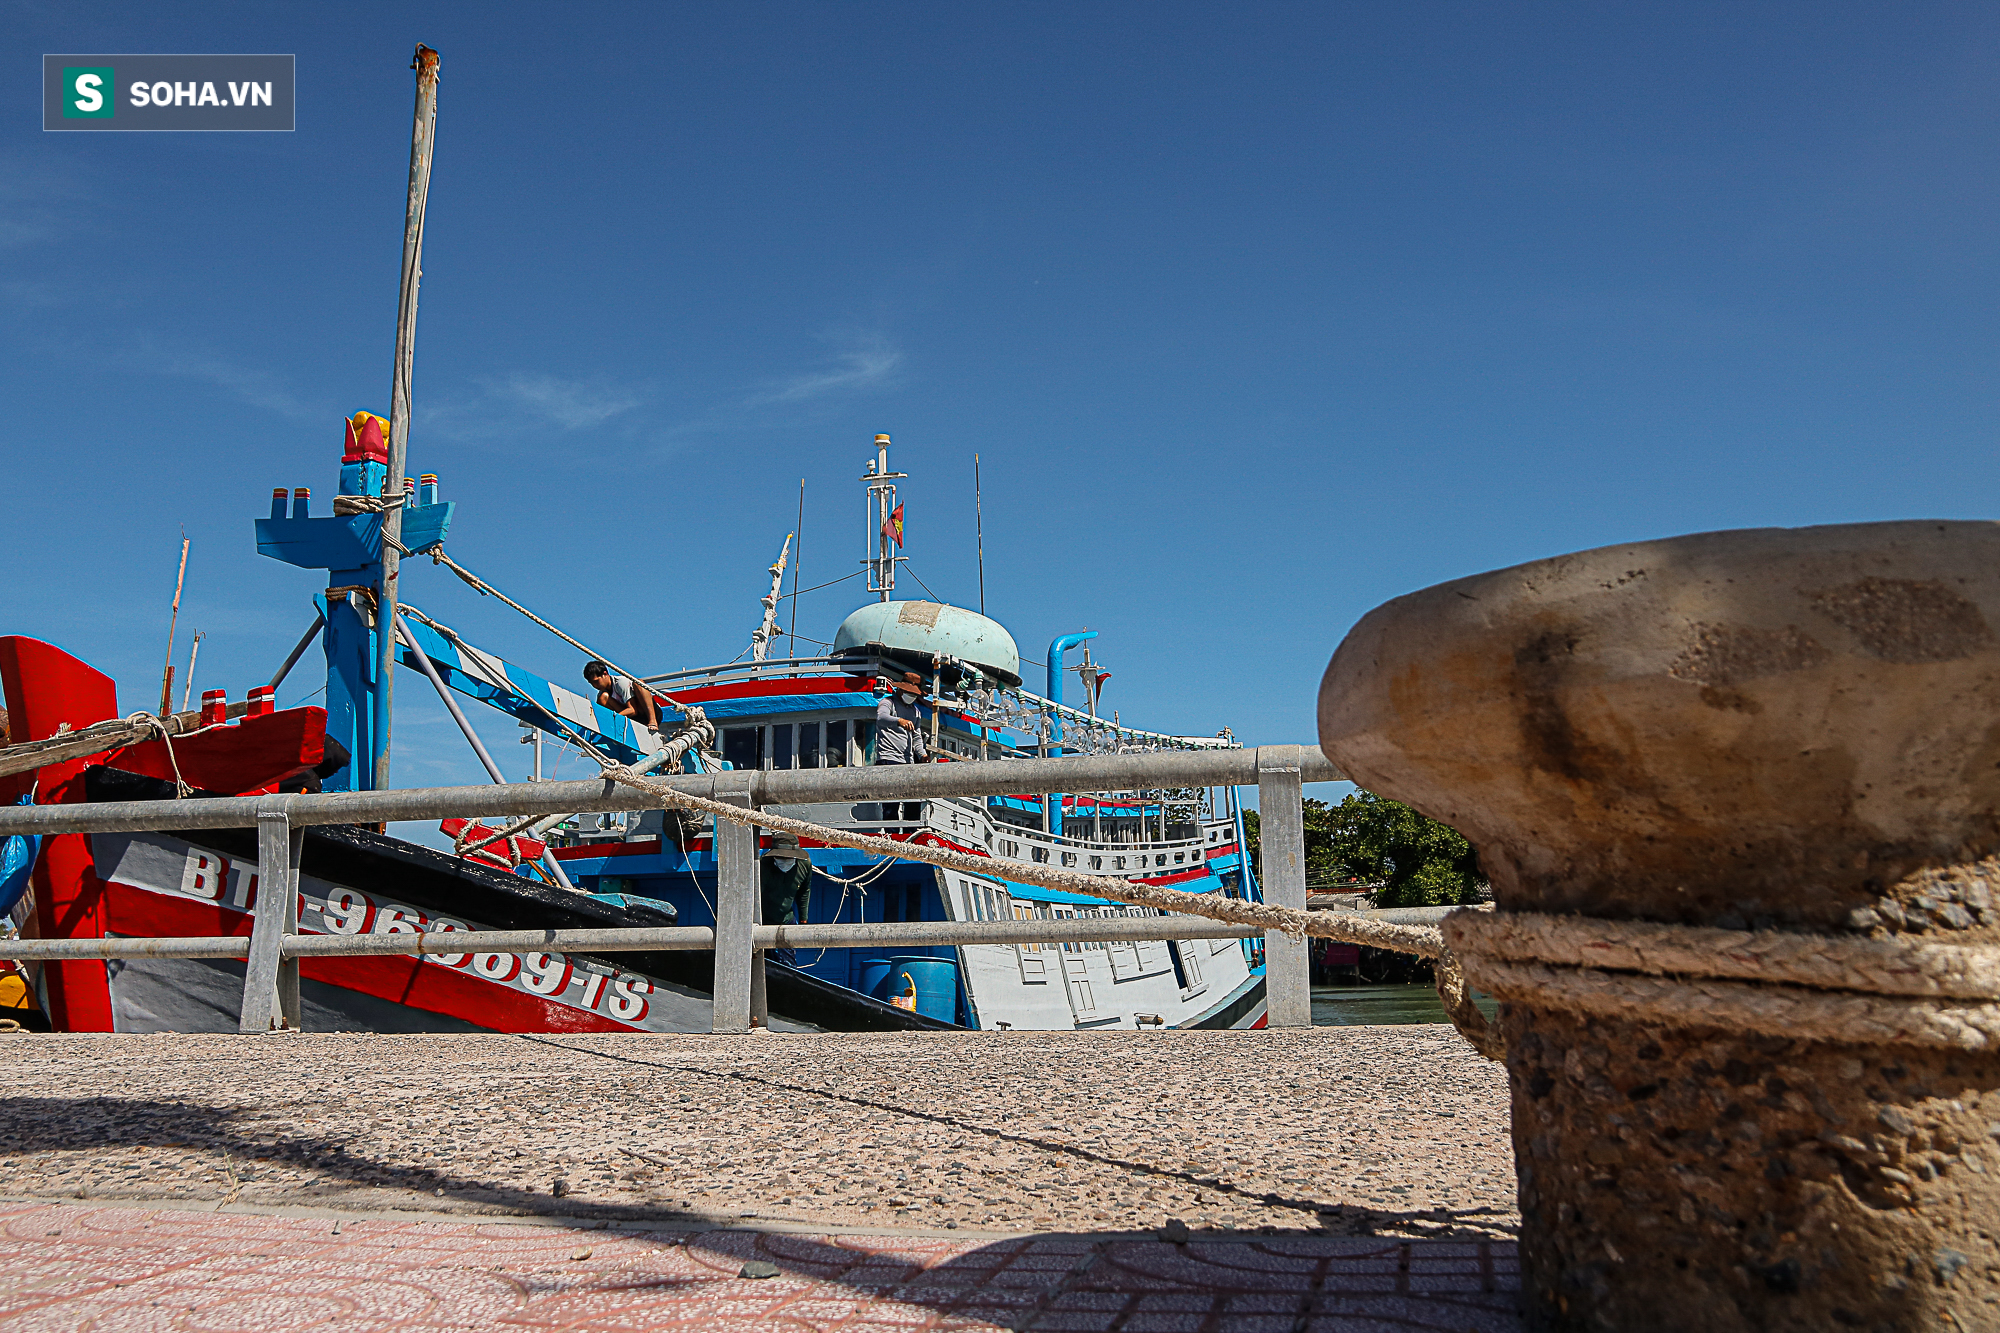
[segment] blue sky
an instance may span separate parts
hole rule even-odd
[[[334,491],[343,414],[388,403],[415,41],[440,49],[444,72],[418,342],[411,471],[436,471],[459,508],[452,553],[620,660],[652,671],[729,659],[746,646],[772,560],[806,479],[805,582],[847,574],[862,552],[860,473],[875,431],[895,436],[915,572],[945,599],[976,605],[971,459],[984,462],[988,607],[1038,659],[1054,634],[1091,627],[1114,677],[1104,701],[1136,725],[1273,742],[1311,739],[1317,676],[1348,626],[1377,602],[1443,579],[1593,545],[1728,527],[1991,515],[1994,490],[1997,10],[1989,5],[341,5],[8,4],[0,124],[0,348],[10,540],[0,544],[5,629],[57,640],[119,678],[127,711],[155,702],[180,530],[194,540],[180,631],[207,630],[197,682],[243,695],[309,622],[313,575],[256,557],[250,527],[276,484]],[[286,135],[43,134],[38,119],[41,52],[296,52],[300,129]],[[492,648],[563,681],[578,675],[574,652],[426,563],[404,595]],[[480,773],[419,678],[399,682],[399,782],[479,781]],[[799,630],[823,639],[860,597],[853,582],[803,599]],[[481,726],[511,768],[526,762],[498,715]],[[322,683],[302,667],[284,703]]]

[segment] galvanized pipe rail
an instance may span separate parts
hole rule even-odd
[[[1254,927],[1193,917],[1036,918],[1028,920],[754,926],[750,935],[756,949],[995,944],[1006,945],[1252,938],[1261,933]],[[371,933],[355,936],[284,934],[279,950],[282,957],[342,957],[472,953],[705,951],[715,947],[715,933],[710,927],[636,927],[523,930]],[[23,940],[0,941],[0,957],[27,960],[158,958],[245,958],[251,950],[248,936]],[[1357,914],[1398,924],[1439,924],[1452,907],[1371,910]]]
[[[1060,758],[665,776],[661,780],[678,789],[715,800],[745,793],[756,806],[1082,791],[1151,790],[1166,787],[1259,785],[1262,772],[1296,766],[1302,782],[1338,781],[1345,777],[1312,746],[1266,746],[1253,749],[1064,757]],[[647,794],[603,780],[589,780],[279,796],[239,797],[0,808],[0,835],[100,831],[136,831],[255,826],[258,809],[282,809],[293,825],[367,824],[460,816],[485,817],[642,810],[658,807]]]
[[[0,957],[51,960],[126,957],[247,958],[242,1032],[299,1027],[299,959],[306,956],[562,951],[715,950],[714,1031],[741,1032],[765,1020],[763,951],[784,947],[1057,943],[1253,937],[1253,928],[1189,917],[1135,917],[768,927],[760,923],[755,829],[718,820],[718,919],[716,928],[690,927],[323,936],[297,934],[297,882],[306,826],[465,816],[513,816],[655,808],[648,794],[605,780],[494,786],[0,808],[0,834],[156,831],[255,826],[259,831],[259,883],[292,891],[258,894],[251,937],[0,942]],[[1342,777],[1314,746],[1267,746],[1252,750],[1174,751],[972,763],[682,775],[665,780],[676,789],[746,807],[1090,790],[1133,790],[1257,783],[1266,824],[1263,894],[1273,904],[1305,908],[1301,784]],[[1272,939],[1266,945],[1266,981],[1271,1027],[1311,1024],[1305,948]]]

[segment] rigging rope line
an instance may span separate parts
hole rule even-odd
[[[905,568],[931,598],[935,602],[943,604],[943,599],[939,598],[915,572],[913,567],[908,562],[905,556]]]
[[[525,702],[549,719],[565,738],[580,748],[586,756],[601,765],[610,762],[609,758],[571,728],[563,719],[506,680],[494,680],[478,657],[472,645],[449,626],[437,621],[412,605],[398,602],[398,610],[421,621],[461,649],[460,669],[508,696]],[[468,665],[477,670],[467,670]]]
[[[813,592],[842,583],[860,576],[865,571],[857,570],[840,578],[800,590],[796,590],[787,596],[793,597]]]
[[[458,577],[483,595],[494,596],[567,643],[595,659],[603,661],[613,671],[634,681],[642,680],[641,676],[620,666],[609,657],[582,643],[453,560],[445,551],[441,543],[427,550],[434,562],[450,568]],[[649,691],[658,699],[673,706],[685,714],[690,710],[688,705],[648,686]]]

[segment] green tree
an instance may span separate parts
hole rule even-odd
[[[1402,804],[1359,789],[1335,805],[1309,798],[1304,801],[1304,838],[1308,891],[1331,892],[1348,888],[1354,879],[1371,888],[1377,906],[1449,905],[1481,901],[1488,887],[1473,848],[1459,832]],[[1244,812],[1255,872],[1262,879],[1257,812]]]

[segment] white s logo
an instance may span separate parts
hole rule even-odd
[[[102,80],[97,74],[82,74],[75,79],[76,109],[81,112],[93,113],[102,109],[105,101],[101,92]]]

